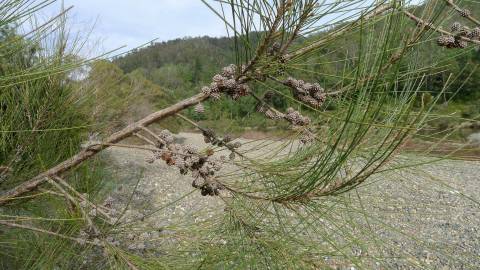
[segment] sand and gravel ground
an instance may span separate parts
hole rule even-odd
[[[373,267],[379,269],[480,269],[480,162],[442,161],[437,163],[414,168],[377,177],[375,182],[358,189],[360,199],[356,204],[374,220],[380,221],[367,224],[360,219],[359,223],[368,226],[369,231],[374,232],[377,242],[384,243],[382,253],[385,257]],[[132,190],[138,182],[131,205],[126,216],[130,218],[146,216],[147,223],[159,226],[174,223],[176,219],[190,218],[197,221],[205,219],[223,211],[223,202],[216,197],[202,197],[199,192],[192,192],[191,177],[180,175],[177,170],[161,162],[150,164],[145,161],[152,153],[137,149],[111,148],[105,153],[110,157],[112,170],[116,179],[114,197],[121,202],[127,201]],[[200,134],[180,133],[176,139],[195,145],[203,145],[203,138]],[[254,147],[257,151],[255,155],[271,153],[273,148],[282,142],[263,141],[264,147]],[[357,256],[367,256],[376,252],[357,250]],[[148,216],[151,211],[160,208],[164,210],[152,216]],[[402,259],[395,258],[402,252]],[[342,266],[354,270],[351,266]],[[190,193],[186,198],[180,198]]]

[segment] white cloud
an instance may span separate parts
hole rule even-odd
[[[100,41],[103,45],[102,51],[108,51],[126,44],[130,49],[156,38],[163,41],[189,36],[222,36],[226,34],[222,21],[218,18],[199,0],[64,0],[65,7],[74,6],[73,10],[70,12],[73,23],[73,30],[75,31],[87,29],[96,23],[91,36],[93,40]],[[53,15],[60,10],[60,3],[48,8],[47,13]]]
[[[187,36],[226,36],[225,24],[200,0],[63,0],[65,7],[74,6],[71,12],[73,31],[85,32],[96,22],[91,38],[96,46],[92,46],[84,53],[92,56],[99,51],[104,52],[126,45],[129,50],[156,38],[160,41],[164,41]],[[60,9],[61,0],[54,5],[48,8],[47,13],[54,16]],[[373,0],[355,1],[357,4],[370,5]],[[96,49],[95,53],[91,54],[91,48]],[[330,16],[338,16],[334,14]]]

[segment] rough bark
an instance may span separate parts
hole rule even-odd
[[[67,171],[87,160],[110,146],[107,144],[114,144],[132,135],[136,132],[140,131],[147,126],[158,121],[175,114],[189,107],[197,104],[207,99],[207,95],[200,93],[161,110],[153,113],[138,121],[129,125],[123,129],[111,135],[100,145],[96,145],[81,151],[75,155],[61,163],[38,175],[26,181],[14,188],[3,193],[0,199],[0,205],[3,205],[14,198],[31,191],[50,179],[48,177],[57,176]]]

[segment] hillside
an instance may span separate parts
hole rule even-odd
[[[178,100],[199,91],[202,86],[209,83],[213,75],[222,67],[235,62],[234,38],[201,37],[179,39],[165,42],[155,43],[147,47],[133,51],[126,55],[114,59],[113,63],[122,69],[125,73],[138,72],[154,83],[160,85],[171,100]],[[480,54],[477,48],[472,46],[470,50],[447,49],[437,46],[436,40],[439,36],[435,35],[424,41],[423,49],[418,53],[412,56],[420,62],[429,63],[437,56],[444,60],[431,70],[426,72],[426,85],[422,92],[427,92],[434,96],[443,91],[444,86],[448,81],[448,88],[444,94],[440,96],[439,104],[450,103],[446,113],[456,113],[456,116],[464,118],[475,118],[480,114],[480,110],[473,101],[480,99],[480,72],[476,71],[480,61]],[[338,84],[340,77],[349,72],[349,68],[355,64],[355,59],[349,59],[350,55],[359,50],[360,33],[353,33],[329,43],[314,56],[308,58],[307,62],[298,64],[298,69],[287,70],[287,75],[297,76],[306,80],[318,82],[327,89],[334,91],[334,86]],[[247,98],[239,102],[233,103],[227,100],[208,105],[205,117],[211,120],[220,120],[226,118],[235,120],[237,125],[249,125],[253,122],[262,126],[268,125],[263,118],[255,118],[250,109],[256,101]],[[441,130],[457,124],[461,121],[442,120],[432,124]],[[447,17],[441,24],[445,29],[449,29],[454,19],[458,20],[458,15],[453,18]],[[312,35],[298,40],[298,45],[308,43],[318,36]],[[280,109],[285,109],[288,105],[288,101],[277,100],[276,106]],[[480,13],[480,7],[473,5],[466,5],[475,13]],[[264,93],[267,89],[262,85],[257,85],[255,89],[260,93]],[[202,121],[203,116],[197,116],[190,111],[190,116]],[[230,113],[225,116],[223,112],[225,107],[229,107]],[[459,19],[462,24],[469,25],[468,21]],[[438,110],[445,112],[445,107],[439,106]],[[346,59],[343,61],[335,61],[335,59]],[[416,25],[412,22],[412,29]],[[452,81],[451,74],[455,75]],[[252,117],[256,119],[245,119]]]
[[[127,55],[117,58],[113,62],[121,68],[124,72],[128,73],[138,69],[142,70],[152,81],[168,88],[177,88],[184,84],[196,84],[203,81],[209,81],[214,72],[220,67],[224,66],[233,61],[234,56],[232,47],[233,43],[232,38],[222,38],[198,37],[196,38],[187,38],[174,40],[166,42],[156,43],[148,47],[133,51]]]
[[[126,74],[138,69],[150,80],[168,89],[175,90],[174,96],[182,96],[186,93],[191,93],[191,88],[210,82],[211,78],[221,67],[235,62],[234,38],[223,37],[215,38],[205,36],[203,37],[191,37],[156,43],[141,49],[135,50],[123,56],[117,58],[112,62],[118,65]],[[449,50],[436,45],[437,36],[432,36],[425,44],[422,54],[413,56],[420,61],[429,63],[435,54],[447,60],[442,64],[441,72],[428,77],[429,85],[427,91],[434,93],[440,92],[450,73],[458,74],[465,72],[450,87],[452,91],[461,90],[454,98],[461,101],[480,98],[480,90],[477,84],[480,84],[480,78],[471,80],[465,86],[464,83],[467,76],[477,77],[478,72],[469,74],[480,62],[480,55],[477,48],[461,52],[462,56],[458,57],[459,50]],[[303,63],[302,69],[312,70],[323,75],[313,75],[307,72],[303,72],[302,76],[328,85],[332,81],[336,82],[333,78],[346,70],[355,60],[341,61],[333,61],[340,58],[347,58],[359,50],[360,33],[352,33],[327,44],[323,49],[319,51],[317,56],[309,58],[308,63]],[[443,28],[448,29],[453,22],[458,20],[466,26],[470,26],[470,22],[457,16],[447,16],[440,23]],[[298,45],[308,43],[326,33],[317,33],[297,40]],[[471,10],[473,14],[480,14],[480,6],[470,3],[461,4]],[[251,39],[257,40],[259,33],[251,33]],[[422,13],[422,8],[420,7],[411,12]],[[287,73],[298,73],[298,71],[288,70]],[[453,56],[457,56],[455,60],[448,60]],[[412,22],[412,29],[416,25]],[[335,31],[335,27],[330,31]]]

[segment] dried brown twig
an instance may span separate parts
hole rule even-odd
[[[453,0],[445,0],[446,3],[454,9],[460,14],[478,26],[480,26],[480,21],[473,17],[471,13],[468,10],[464,9],[463,9],[454,3]]]
[[[0,221],[0,225],[8,226],[9,227],[25,229],[46,234],[51,235],[65,239],[71,240],[76,242],[80,244],[84,244],[85,243],[96,246],[103,247],[103,243],[91,241],[79,238],[72,237],[57,233],[42,229],[31,226],[15,223],[8,222],[4,221]]]
[[[209,97],[202,93],[201,93],[186,99],[166,108],[151,114],[140,120],[113,134],[105,140],[105,143],[101,145],[96,145],[83,150],[65,161],[38,175],[24,182],[18,186],[2,194],[0,198],[0,206],[8,202],[13,198],[17,197],[34,189],[47,181],[48,177],[61,174],[75,167],[85,161],[91,158],[109,146],[107,144],[114,144],[130,136],[134,133],[142,130],[143,128],[185,109],[207,99]]]
[[[407,10],[403,10],[403,13],[408,17],[417,23],[427,28],[435,31],[444,35],[450,36],[454,36],[453,34],[447,31],[442,29],[435,26],[431,23],[429,23],[409,12]],[[470,42],[475,44],[480,45],[480,40],[471,39],[467,37],[463,36],[458,36],[458,38],[464,41]]]

